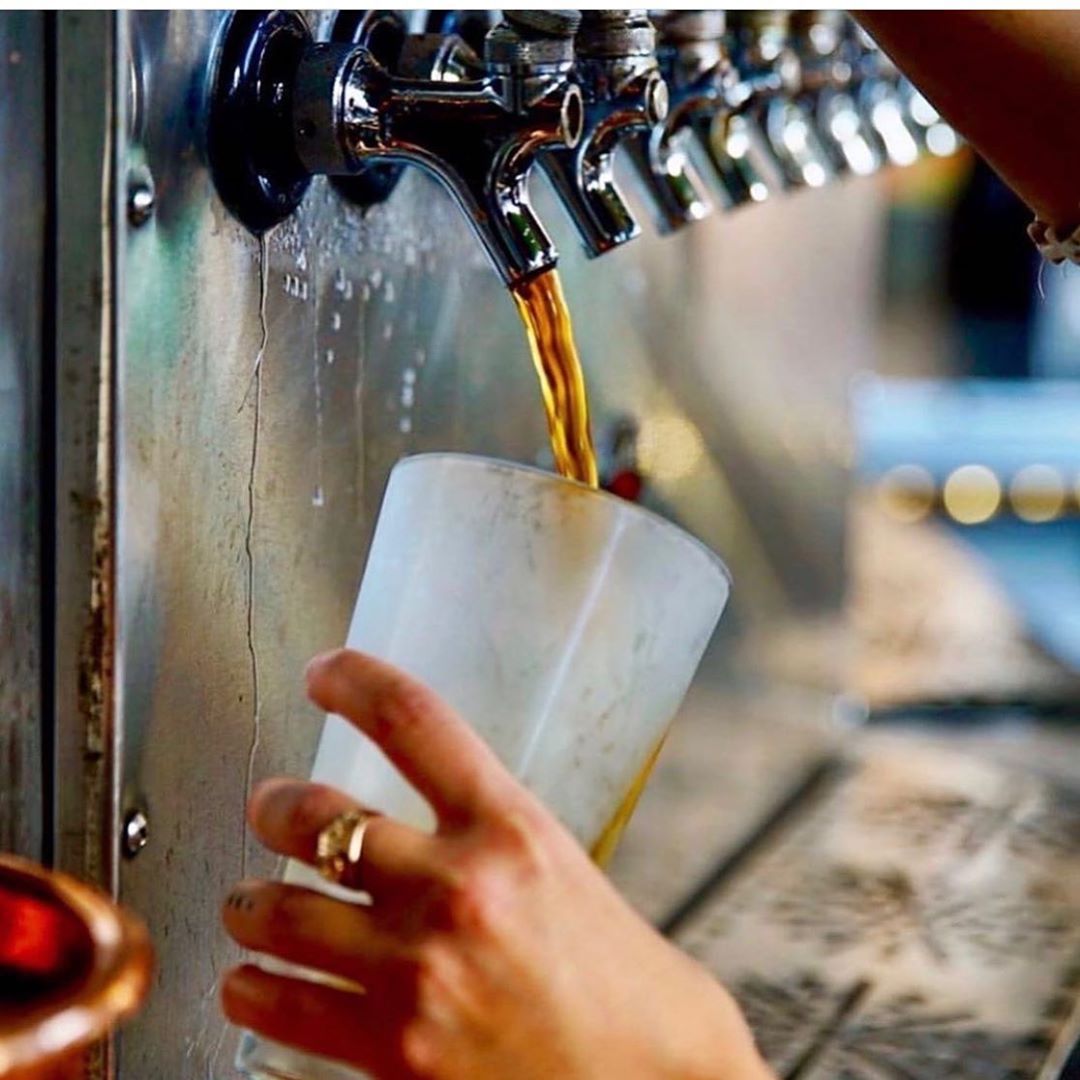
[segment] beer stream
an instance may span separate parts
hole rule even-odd
[[[525,327],[534,365],[540,382],[556,469],[562,476],[582,482],[593,488],[598,487],[598,468],[590,431],[587,394],[583,373],[574,340],[571,320],[559,277],[555,270],[549,270],[514,286],[511,291]]]
[[[574,339],[570,315],[557,271],[549,270],[512,287],[511,292],[525,327],[533,361],[540,383],[556,470],[560,475],[583,483],[594,489],[598,487],[598,466],[591,436],[586,385]],[[591,857],[602,867],[610,861],[622,832],[633,812],[661,748],[661,740],[630,787],[622,803],[592,848]]]

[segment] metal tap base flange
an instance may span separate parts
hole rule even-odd
[[[237,11],[230,16],[222,34],[211,96],[207,149],[214,183],[225,206],[252,232],[259,236],[293,213],[303,198],[312,179],[294,152],[291,97],[297,66],[313,39],[301,15],[286,11]]]

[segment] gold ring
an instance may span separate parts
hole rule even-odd
[[[316,843],[315,866],[322,877],[335,884],[354,890],[361,889],[361,862],[365,832],[370,823],[381,815],[372,811],[358,809],[345,812],[336,817],[319,832]]]

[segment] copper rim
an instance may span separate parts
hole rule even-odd
[[[62,992],[12,1019],[0,1015],[0,1078],[63,1061],[74,1052],[106,1035],[114,1025],[136,1012],[148,992],[153,965],[153,952],[145,925],[97,890],[63,873],[49,871],[29,861],[10,855],[0,855],[0,882],[53,900],[74,916],[86,932],[92,951],[89,966],[68,992]]]

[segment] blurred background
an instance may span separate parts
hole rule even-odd
[[[852,405],[857,443],[859,487],[854,510],[853,609],[862,647],[859,680],[871,700],[1054,699],[1080,662],[1080,550],[1077,545],[1079,422],[1080,304],[1076,272],[1042,263],[1024,235],[1031,214],[985,164],[968,151],[946,161],[927,161],[892,178],[880,283],[880,338],[873,373],[853,385]]]

